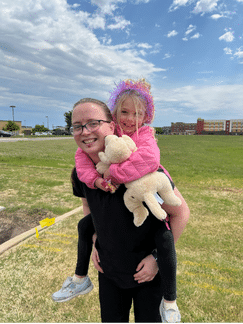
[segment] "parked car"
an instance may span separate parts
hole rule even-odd
[[[54,135],[62,135],[60,136],[65,135],[69,135],[68,131],[59,129],[54,129],[52,133]]]
[[[0,137],[10,137],[13,135],[9,132],[5,132],[7,131],[0,130]]]

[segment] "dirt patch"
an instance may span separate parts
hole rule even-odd
[[[29,230],[41,224],[38,222],[46,218],[51,218],[56,216],[49,211],[42,209],[35,208],[37,209],[28,210],[24,209],[20,209],[14,212],[10,212],[5,210],[0,211],[0,244],[1,244],[20,234]]]

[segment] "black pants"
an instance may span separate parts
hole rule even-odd
[[[78,224],[78,243],[77,258],[77,262],[75,274],[80,276],[84,276],[87,275],[88,271],[89,263],[92,250],[92,237],[95,231],[94,228],[92,220],[91,214],[88,214],[88,215],[81,219]]]
[[[176,269],[177,265],[176,254],[173,235],[171,231],[166,228],[165,222],[157,221],[157,218],[156,220],[155,220],[157,224],[154,237],[155,245],[157,249],[158,262],[159,270],[161,275],[164,291],[164,298],[169,301],[172,301],[176,299]]]
[[[164,298],[167,300],[172,301],[176,299],[176,254],[173,235],[171,231],[167,229],[165,223],[155,219],[154,223],[155,229],[154,242],[157,249],[159,270],[160,272],[164,289]],[[91,213],[80,220],[78,224],[78,233],[79,237],[78,241],[78,245],[77,262],[75,274],[82,276],[87,275],[92,247],[92,236],[95,230],[93,225]]]
[[[163,294],[161,280],[158,273],[153,281],[146,283],[134,288],[124,289],[117,287],[112,280],[106,278],[104,274],[99,273],[99,291],[101,311],[101,316],[102,322],[129,322],[129,317],[131,306],[133,300],[134,308],[135,322],[146,323],[161,322],[161,318],[159,312],[159,307]]]

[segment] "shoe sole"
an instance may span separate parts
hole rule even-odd
[[[65,302],[70,300],[80,295],[83,295],[88,293],[93,290],[94,287],[92,283],[87,289],[81,292],[76,294],[64,299],[57,299],[53,298],[53,295],[52,297],[53,301],[58,302]]]
[[[165,316],[164,318],[162,310],[160,307],[160,314],[162,323],[181,323],[181,318],[179,321],[175,321],[171,322],[166,321]]]
[[[177,321],[170,322],[166,321],[164,317],[160,314],[161,316],[162,323],[181,323],[181,320]]]

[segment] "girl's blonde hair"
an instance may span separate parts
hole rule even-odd
[[[131,79],[127,79],[123,81],[121,81],[111,93],[111,95],[108,101],[108,104],[112,113],[114,120],[119,123],[122,105],[127,98],[132,98],[138,116],[138,110],[141,110],[145,112],[145,119],[144,123],[149,124],[153,121],[154,115],[154,107],[153,98],[150,92],[151,85],[144,78],[136,81]]]

